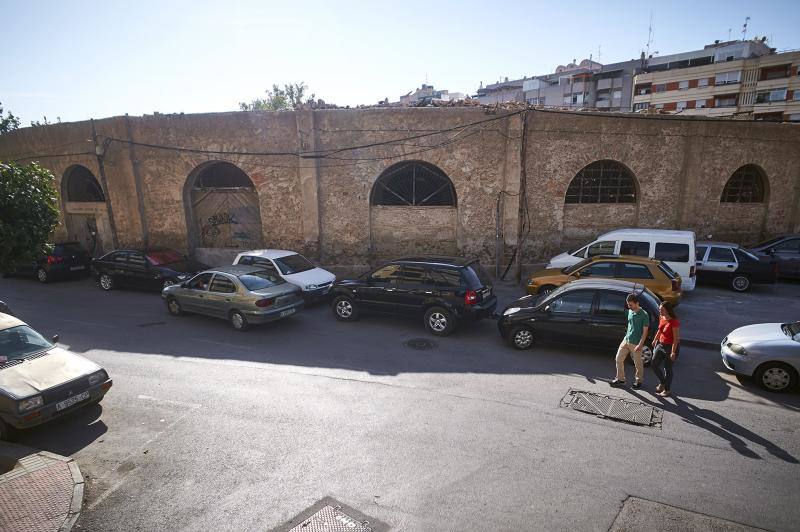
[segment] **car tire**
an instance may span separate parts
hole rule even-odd
[[[648,345],[644,345],[642,349],[642,356],[643,366],[646,367],[650,366],[653,356],[652,348]],[[626,357],[626,363],[631,366],[635,366],[635,363],[632,354]]]
[[[545,285],[541,287],[540,287],[538,291],[538,294],[543,294],[541,295],[547,294],[555,290],[557,287],[553,285]]]
[[[47,271],[43,268],[38,268],[36,274],[37,280],[42,283],[48,283],[49,281],[49,277]]]
[[[751,282],[748,276],[743,274],[734,274],[730,281],[730,288],[734,291],[739,292],[743,292],[748,291],[751,285]]]
[[[230,322],[234,329],[241,332],[247,330],[249,325],[246,318],[242,312],[238,311],[232,311],[229,316]]]
[[[428,309],[424,315],[424,322],[425,326],[430,333],[439,336],[446,336],[452,333],[456,327],[455,318],[451,312],[441,307],[435,306]]]
[[[11,438],[12,430],[10,426],[2,420],[0,418],[0,441],[7,441]]]
[[[531,348],[535,343],[535,339],[533,331],[529,327],[522,325],[512,328],[507,338],[507,341],[511,347],[520,350],[526,350]]]
[[[183,315],[183,311],[181,306],[178,300],[174,297],[169,297],[166,301],[168,311],[171,315],[175,316],[179,316]]]
[[[114,280],[112,276],[106,273],[102,273],[99,277],[99,286],[104,290],[109,291],[114,288]]]
[[[353,299],[347,296],[338,296],[333,301],[332,305],[334,314],[337,320],[342,321],[353,321],[358,318],[359,312],[357,305]]]
[[[753,375],[755,382],[763,389],[767,391],[780,393],[788,391],[797,385],[798,379],[797,372],[789,365],[779,362],[767,362],[758,367]]]

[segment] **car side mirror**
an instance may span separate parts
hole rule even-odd
[[[54,334],[51,339],[54,344],[59,342],[60,337],[58,334]]]
[[[770,248],[767,250],[767,254],[772,255],[776,254],[775,253],[775,249],[774,248]]]
[[[548,305],[543,308],[544,312],[549,313],[547,314],[551,313],[551,307],[552,306]]]

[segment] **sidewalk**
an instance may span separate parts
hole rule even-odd
[[[7,532],[69,532],[80,514],[83,497],[84,480],[77,465],[72,459],[51,453],[4,442],[0,442],[0,474],[0,496],[0,530]]]

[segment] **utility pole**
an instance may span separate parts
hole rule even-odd
[[[98,164],[102,187],[105,199],[112,235],[112,241],[114,248],[118,248],[118,238],[112,206],[108,190],[107,179],[104,164],[104,159],[107,143],[105,142],[101,145],[98,144],[96,128],[94,120],[90,119],[94,148]]]

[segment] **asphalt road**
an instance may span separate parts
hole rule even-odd
[[[662,401],[652,394],[656,379],[647,371],[645,389],[610,392],[664,407],[662,428],[637,427],[558,407],[569,388],[610,393],[606,380],[613,376],[612,352],[545,346],[524,354],[504,346],[491,320],[465,328],[428,350],[412,350],[403,344],[411,338],[429,338],[418,321],[372,316],[347,324],[336,322],[327,306],[316,306],[286,320],[239,333],[223,321],[198,316],[170,317],[158,294],[130,291],[103,292],[88,280],[41,285],[31,279],[0,280],[0,296],[22,318],[46,335],[60,333],[62,345],[105,366],[115,383],[102,405],[19,435],[19,443],[75,457],[88,482],[79,530],[267,530],[282,524],[325,497],[331,497],[396,530],[549,530],[670,529],[669,523],[695,528],[742,529],[742,525],[778,530],[796,530],[800,517],[800,393],[770,395],[725,373],[715,351],[685,348],[675,369],[674,398]],[[749,305],[742,319],[760,321]],[[756,293],[753,302],[769,299]]]

